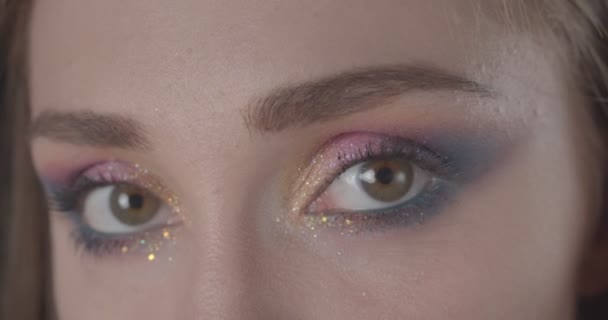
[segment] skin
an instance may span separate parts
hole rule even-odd
[[[176,244],[163,249],[154,263],[139,254],[94,256],[73,248],[70,221],[51,211],[55,292],[60,319],[562,319],[573,319],[580,264],[595,217],[595,163],[586,160],[591,151],[586,130],[590,123],[579,107],[583,102],[556,58],[529,33],[509,33],[507,27],[476,9],[480,3],[468,0],[348,1],[147,1],[39,0],[35,8],[31,26],[30,78],[32,114],[34,118],[46,111],[90,111],[127,116],[143,123],[152,146],[148,151],[79,145],[42,137],[32,140],[35,167],[43,178],[57,166],[68,168],[82,162],[117,159],[143,165],[179,195],[182,211],[189,222],[176,230]],[[398,227],[344,237],[331,230],[312,232],[285,210],[295,196],[287,184],[297,180],[304,159],[330,138],[344,132],[369,131],[384,133],[389,127],[417,131],[474,131],[477,138],[497,132],[508,138],[500,142],[501,154],[482,176],[462,186],[454,201],[442,207],[438,216],[414,228]],[[288,83],[311,81],[353,69],[396,64],[425,64],[464,76],[493,89],[497,96],[487,99],[454,92],[417,92],[404,94],[375,108],[330,120],[263,134],[243,121],[251,100]]]

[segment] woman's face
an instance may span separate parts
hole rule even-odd
[[[594,163],[582,162],[590,148],[584,128],[589,127],[581,99],[544,38],[513,28],[521,16],[501,17],[502,1],[440,0],[320,1],[209,1],[38,0],[31,28],[30,81],[35,165],[50,196],[55,297],[62,319],[572,319],[579,264],[591,220]]]

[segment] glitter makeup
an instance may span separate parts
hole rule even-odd
[[[299,171],[300,177],[292,187],[291,214],[314,238],[323,228],[333,230],[345,235],[358,233],[364,231],[373,231],[394,226],[411,226],[421,224],[441,210],[464,184],[485,172],[498,154],[501,139],[490,139],[487,134],[483,140],[467,136],[439,135],[416,140],[397,136],[365,132],[355,132],[336,136],[327,143],[317,152],[308,165]],[[327,199],[328,188],[345,172],[356,165],[377,160],[404,161],[424,171],[428,179],[418,193],[409,199],[395,205],[365,210],[355,210],[327,205],[333,201]]]
[[[139,165],[118,161],[109,161],[92,165],[69,178],[58,182],[43,180],[51,209],[64,214],[74,223],[75,227],[72,235],[78,247],[89,253],[96,255],[113,254],[140,254],[148,261],[158,261],[159,251],[166,246],[174,244],[176,240],[175,229],[184,222],[179,203],[179,198],[161,183],[159,179]],[[107,188],[111,189],[117,186],[132,186],[132,189],[138,189],[149,196],[156,197],[152,199],[159,204],[151,219],[139,225],[121,225],[110,210],[110,206],[103,202],[110,202],[110,197],[104,195],[100,190]],[[99,230],[91,221],[111,221],[117,231]],[[102,198],[93,200],[100,202],[93,205],[87,205],[93,197]],[[130,201],[144,201],[140,197]],[[93,212],[86,211],[90,206]]]

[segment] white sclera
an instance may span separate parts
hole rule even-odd
[[[401,205],[412,199],[422,192],[434,179],[431,173],[417,166],[413,166],[412,184],[409,191],[402,197],[396,201],[388,202],[380,201],[375,199],[366,192],[361,183],[361,180],[372,182],[372,177],[361,174],[361,169],[368,163],[361,163],[349,168],[337,178],[328,188],[326,192],[326,196],[330,197],[333,206],[337,209],[352,211],[362,211],[386,209]]]
[[[118,220],[112,212],[111,205],[111,196],[116,186],[107,186],[98,188],[89,192],[84,202],[82,215],[85,223],[92,229],[98,232],[106,234],[132,234],[145,231],[155,227],[165,225],[169,219],[169,210],[166,204],[161,204],[157,212],[152,219],[138,226],[127,225]]]

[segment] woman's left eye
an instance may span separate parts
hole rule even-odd
[[[327,214],[336,213],[366,213],[376,211],[389,210],[403,205],[415,198],[437,179],[430,172],[419,167],[403,156],[383,159],[374,159],[356,164],[346,169],[343,173],[333,180],[321,196],[313,202],[309,210],[310,212]]]

